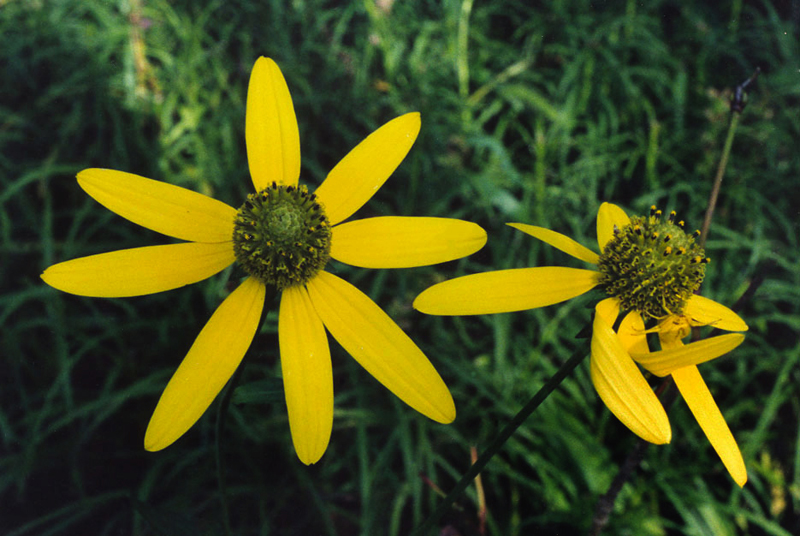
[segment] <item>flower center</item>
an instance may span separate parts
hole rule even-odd
[[[284,186],[274,183],[256,194],[250,194],[238,211],[235,221],[233,239],[235,257],[244,270],[264,283],[282,290],[292,286],[305,284],[325,266],[330,257],[331,231],[329,220],[314,194],[310,194],[305,186]]]
[[[647,318],[659,319],[673,314],[678,315],[683,312],[687,301],[702,282],[706,265],[710,260],[704,256],[704,251],[695,243],[699,230],[688,236],[683,229],[684,222],[674,223],[675,212],[670,213],[666,221],[662,220],[662,213],[653,206],[649,217],[633,217],[630,224],[620,229],[614,228],[614,236],[604,248],[598,264],[601,274],[600,285],[608,295],[619,299],[623,310],[636,310]]]

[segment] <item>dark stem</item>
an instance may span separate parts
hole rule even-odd
[[[412,532],[410,536],[421,536],[448,511],[451,506],[489,462],[500,450],[508,440],[524,422],[576,366],[583,361],[588,354],[583,349],[572,355],[550,379],[513,418],[503,429],[469,469],[460,479],[433,513],[419,526]]]
[[[217,408],[215,436],[215,454],[217,470],[217,476],[219,492],[224,528],[226,536],[232,536],[225,481],[225,470],[224,457],[222,451],[222,438],[228,410],[233,393],[238,384],[244,369],[244,362],[235,371],[225,390]]]
[[[617,496],[624,485],[632,475],[634,471],[642,461],[644,454],[650,443],[637,437],[637,442],[628,455],[608,490],[598,501],[592,523],[592,527],[589,536],[599,536],[608,522],[611,513]]]

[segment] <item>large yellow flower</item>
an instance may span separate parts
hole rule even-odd
[[[688,392],[687,401],[701,424],[717,450],[731,451],[730,442],[722,437],[719,412],[696,371],[696,364],[718,357],[742,343],[743,335],[730,334],[690,344],[678,349],[663,342],[665,351],[649,353],[645,339],[645,320],[660,321],[658,330],[662,340],[675,340],[675,331],[668,328],[678,319],[692,319],[693,324],[712,325],[728,330],[745,331],[747,325],[728,308],[694,294],[702,279],[707,260],[694,242],[694,236],[682,232],[683,222],[674,223],[674,214],[662,219],[660,211],[652,210],[650,216],[631,219],[617,206],[604,202],[598,211],[597,232],[600,255],[564,235],[544,228],[518,223],[508,224],[587,263],[597,265],[597,270],[556,267],[538,267],[506,270],[469,275],[438,284],[420,293],[413,306],[423,313],[442,315],[490,314],[538,308],[567,300],[599,287],[610,296],[596,304],[591,345],[591,378],[599,395],[609,409],[632,431],[649,442],[661,444],[671,441],[671,428],[663,407],[630,355],[659,375],[672,374],[682,391]],[[632,311],[621,322],[619,335],[613,328],[621,310]],[[730,471],[738,483],[742,483],[740,471]]]
[[[116,251],[59,263],[41,274],[47,284],[73,294],[100,297],[126,297],[165,291],[203,280],[236,262],[250,275],[225,299],[202,330],[160,398],[145,435],[146,450],[162,450],[180,437],[199,419],[239,365],[257,330],[268,286],[281,292],[278,327],[282,370],[291,434],[299,459],[308,465],[319,460],[328,446],[333,424],[333,385],[330,355],[325,328],[377,380],[417,411],[438,422],[449,423],[455,419],[455,404],[446,386],[426,356],[373,301],[350,284],[323,269],[330,257],[351,265],[373,268],[417,267],[456,259],[479,250],[486,242],[485,231],[473,223],[443,218],[377,217],[342,223],[371,198],[406,156],[421,129],[419,113],[410,113],[392,120],[366,138],[337,164],[313,195],[297,183],[300,172],[300,148],[298,128],[290,93],[280,69],[271,59],[261,57],[254,66],[248,89],[245,138],[251,177],[256,190],[239,209],[190,190],[118,171],[91,168],[78,174],[78,183],[87,193],[110,210],[144,227],[189,242]]]

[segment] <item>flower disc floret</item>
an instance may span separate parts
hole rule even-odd
[[[699,233],[687,234],[683,228],[683,222],[675,222],[675,211],[663,220],[661,211],[652,206],[650,215],[646,217],[632,217],[630,224],[620,229],[614,228],[614,235],[604,248],[598,263],[601,274],[600,285],[609,296],[619,299],[621,308],[638,312],[647,318],[661,319],[669,315],[681,315],[689,299],[699,287],[704,277],[705,267],[709,260],[695,240]]]
[[[284,186],[273,182],[269,187],[250,195],[238,211],[235,221],[233,239],[236,259],[245,271],[265,284],[281,290],[306,283],[324,267],[330,258],[331,240],[331,227],[323,208],[314,194],[310,194],[305,186]]]

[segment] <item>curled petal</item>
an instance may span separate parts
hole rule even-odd
[[[487,239],[486,232],[479,226],[473,223],[455,219],[424,217],[375,217],[344,223],[333,228],[331,256],[335,259],[348,264],[368,268],[401,268],[423,266],[454,260],[471,254],[483,247]]]
[[[625,350],[616,334],[600,315],[596,313],[593,325],[593,333],[591,343],[591,378],[600,397],[612,413],[635,434],[651,443],[663,444],[671,441],[671,428],[666,414],[662,405],[637,367]]]
[[[629,224],[630,219],[621,208],[614,204],[603,202],[599,210],[597,217],[597,230],[598,244],[602,252],[606,244],[614,235],[613,233],[615,226],[620,229]]]
[[[534,237],[574,257],[586,262],[593,264],[597,264],[599,260],[599,255],[565,235],[545,228],[519,223],[508,223],[508,225]]]
[[[618,331],[619,338],[627,352],[631,353],[635,352],[640,353],[645,353],[649,352],[645,327],[641,314],[635,311],[631,311],[623,318]]]
[[[345,350],[376,379],[412,408],[440,423],[452,422],[456,415],[453,399],[443,381],[428,359],[406,334],[367,296],[345,281],[327,272],[321,272],[307,284],[312,303],[327,329]]]
[[[334,402],[332,368],[327,336],[323,324],[312,305],[305,287],[290,287],[283,291],[281,299],[278,328],[282,371],[291,435],[299,459],[307,465],[317,462],[323,455],[328,445],[332,431]]]
[[[739,448],[726,422],[696,366],[690,366],[672,371],[672,376],[678,388],[697,421],[733,479],[742,488],[747,480],[746,468]]]
[[[261,57],[256,61],[251,74],[247,97],[245,138],[249,166],[251,175],[256,191],[260,191],[270,185],[273,181],[281,185],[296,185],[299,177],[301,161],[299,132],[290,92],[280,69],[272,59]]]
[[[749,329],[746,323],[733,311],[727,307],[707,298],[698,295],[694,295],[688,300],[684,314],[690,317],[693,325],[709,325],[722,330],[731,331],[746,331]]]
[[[144,444],[147,451],[157,451],[167,447],[183,435],[202,415],[235,371],[245,354],[257,330],[265,299],[265,286],[253,277],[244,281],[217,309],[196,339],[193,345],[163,392],[146,431]]]
[[[393,119],[368,136],[345,156],[333,169],[315,192],[325,207],[330,223],[334,225],[344,220],[354,213],[372,197],[401,163],[411,148],[417,137],[421,124],[419,113],[413,112]]]
[[[426,314],[441,315],[467,315],[488,314],[517,311],[541,307],[565,301],[589,291],[598,284],[599,273],[588,270],[560,267],[536,267],[481,273],[460,277],[437,284],[423,291],[415,300],[413,304],[414,308]]]
[[[654,352],[632,353],[632,358],[654,374],[662,377],[672,373],[677,369],[696,365],[719,357],[731,351],[744,341],[745,335],[738,333],[734,333],[708,338],[685,345],[679,344],[669,349]]]
[[[194,191],[163,182],[120,171],[93,168],[81,171],[77,176],[78,183],[91,197],[113,212],[141,226],[178,239],[199,242],[224,242],[232,239],[236,209],[222,202]]]
[[[49,267],[40,276],[49,285],[62,291],[78,295],[97,297],[129,297],[155,293],[177,288],[203,280],[221,271],[235,261],[232,242],[214,243],[191,243],[184,243],[127,249],[70,260]]]
[[[599,315],[608,326],[613,326],[615,323],[620,311],[620,301],[616,298],[607,298],[602,300],[596,305],[595,310],[596,314]]]

